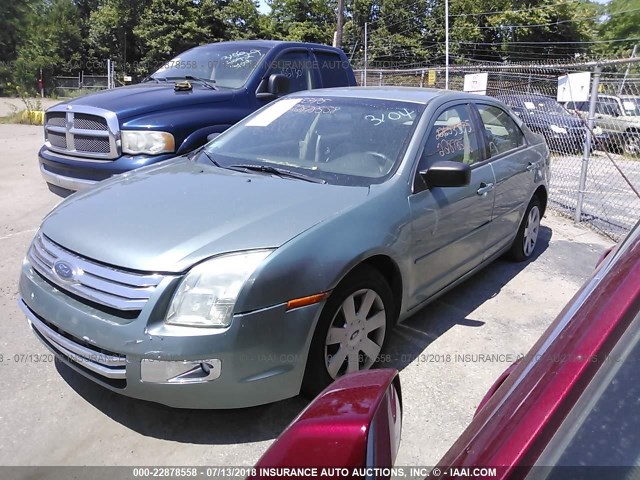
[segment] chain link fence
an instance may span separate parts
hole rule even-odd
[[[85,75],[84,72],[80,72],[77,76],[57,76],[52,78],[56,95],[63,96],[76,95],[80,93],[88,93],[95,91],[109,88],[109,77],[106,75]]]
[[[507,103],[530,129],[544,136],[552,153],[549,207],[576,220],[585,222],[615,240],[620,239],[640,218],[640,87],[640,58],[602,62],[551,63],[546,65],[480,64],[453,66],[449,69],[448,87],[452,90],[462,90],[494,96]],[[409,69],[380,69],[372,68],[356,70],[356,76],[360,84],[371,86],[387,85],[446,88],[446,76],[444,67],[418,67]]]

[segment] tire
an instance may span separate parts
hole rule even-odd
[[[347,276],[331,294],[319,318],[310,347],[301,391],[305,396],[314,397],[338,377],[352,371],[367,370],[375,363],[381,351],[386,345],[390,332],[395,320],[395,304],[392,292],[386,280],[379,271],[363,264]],[[371,305],[363,318],[359,316],[361,307]],[[343,309],[344,305],[353,314],[347,315]],[[353,311],[348,306],[353,305]]]
[[[534,196],[528,206],[522,220],[515,238],[509,251],[508,256],[514,261],[520,262],[531,258],[534,254],[537,243],[542,212],[541,203],[538,196]]]
[[[638,156],[640,153],[640,138],[635,134],[627,133],[624,140],[624,144],[622,148],[622,153],[628,156]]]

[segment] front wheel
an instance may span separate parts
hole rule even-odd
[[[539,232],[541,216],[541,203],[537,196],[534,196],[528,206],[513,243],[509,252],[509,256],[515,261],[523,261],[529,259],[534,253],[537,242]]]
[[[344,374],[369,369],[376,361],[389,336],[395,310],[392,292],[385,278],[374,267],[362,266],[346,277],[332,293],[324,307],[318,322],[312,341],[307,362],[302,388],[304,394],[314,396],[336,379]]]

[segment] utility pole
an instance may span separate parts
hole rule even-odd
[[[367,86],[367,77],[368,55],[368,24],[369,23],[365,22],[364,29],[364,75],[363,86]]]
[[[338,48],[342,48],[342,43],[344,20],[344,15],[343,17],[344,9],[344,0],[338,0],[337,13],[337,20],[336,33],[335,31],[333,46]]]
[[[445,89],[448,90],[449,88],[449,0],[445,0]]]
[[[628,63],[626,67],[625,74],[624,76],[617,95],[621,95],[623,91],[629,72],[631,64],[632,63]],[[635,58],[637,53],[638,45],[636,44],[633,49],[631,56],[631,58]]]

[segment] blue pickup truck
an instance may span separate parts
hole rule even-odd
[[[291,92],[316,88],[351,86],[356,84],[354,74],[343,51],[320,44],[252,40],[248,41],[224,42],[196,47],[172,59],[139,84],[103,91],[61,103],[47,110],[45,117],[45,143],[39,153],[40,170],[51,191],[62,196],[88,187],[115,174],[155,163],[190,151],[206,143],[208,138],[225,130],[249,114],[276,98]]]

